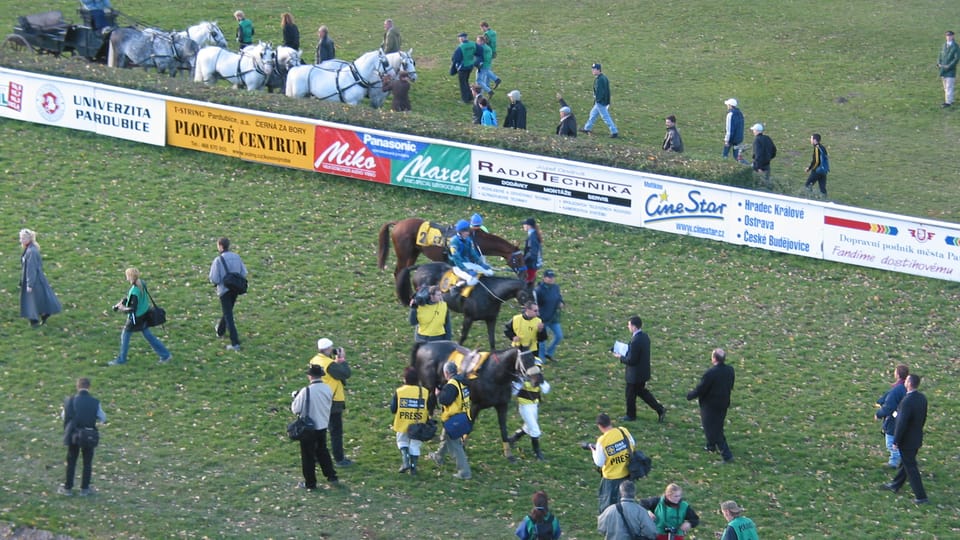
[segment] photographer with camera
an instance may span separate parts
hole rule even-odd
[[[346,380],[351,376],[351,370],[346,360],[343,348],[334,348],[332,340],[328,338],[320,338],[317,343],[319,353],[310,360],[310,365],[319,365],[324,369],[323,382],[329,386],[333,393],[333,402],[331,408],[329,423],[329,431],[333,456],[336,465],[342,467],[350,466],[354,463],[344,455],[343,440],[343,423],[342,416],[345,409],[345,393],[344,388]]]
[[[410,305],[409,323],[415,327],[415,343],[421,343],[451,339],[452,334],[450,318],[448,307],[438,286],[422,286],[411,300]]]
[[[657,536],[656,526],[646,510],[635,501],[635,483],[630,480],[625,480],[619,485],[620,502],[607,507],[597,519],[598,531],[603,534],[605,540],[631,540],[635,539],[654,540]]]
[[[663,495],[643,499],[638,502],[643,508],[647,509],[650,517],[654,520],[657,530],[657,540],[665,540],[684,537],[693,528],[699,524],[699,517],[687,501],[683,500],[683,489],[674,482],[666,486]]]

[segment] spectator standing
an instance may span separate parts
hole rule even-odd
[[[556,130],[557,135],[573,137],[577,137],[577,123],[571,109],[564,100],[561,94],[559,92],[557,96],[560,107],[559,111],[560,115],[560,120]]]
[[[633,335],[625,355],[613,353],[625,367],[625,383],[626,415],[620,419],[624,421],[636,421],[636,399],[638,395],[652,409],[657,412],[659,424],[664,421],[666,411],[664,406],[658,402],[651,392],[646,388],[646,384],[651,378],[651,347],[649,335],[642,330],[642,320],[639,316],[635,315],[628,320],[628,328]]]
[[[724,101],[727,108],[727,113],[725,119],[725,135],[724,135],[722,156],[725,160],[729,155],[732,148],[735,160],[739,162],[745,162],[740,154],[739,145],[743,142],[744,128],[744,118],[736,98],[730,98]]]
[[[315,490],[317,486],[316,466],[319,462],[322,472],[328,482],[335,484],[339,482],[326,442],[327,431],[332,401],[332,391],[323,381],[324,371],[322,367],[314,364],[309,366],[307,373],[309,385],[294,393],[290,411],[297,415],[309,417],[315,426],[314,430],[305,432],[300,440],[301,467],[304,480],[297,486],[309,490]],[[309,409],[305,408],[309,394]]]
[[[724,349],[717,348],[712,351],[711,358],[712,367],[704,373],[699,384],[685,396],[687,400],[698,399],[701,421],[706,441],[704,449],[709,452],[720,451],[724,463],[731,463],[734,458],[725,438],[724,427],[727,411],[730,405],[731,395],[735,381],[735,375],[734,368],[725,363],[726,357]]]
[[[395,390],[390,405],[390,410],[394,415],[392,427],[396,434],[396,443],[401,455],[401,466],[398,471],[400,474],[408,472],[412,475],[416,475],[419,457],[421,453],[422,441],[409,437],[407,430],[411,425],[426,422],[429,416],[428,401],[431,397],[427,389],[419,384],[416,368],[408,365],[403,374],[403,384]]]
[[[763,124],[757,123],[750,128],[754,135],[753,148],[753,159],[752,168],[754,172],[763,178],[764,186],[769,189],[772,189],[773,185],[770,178],[770,161],[776,157],[777,150],[775,145],[771,138],[765,134]]]
[[[228,331],[231,344],[226,346],[226,350],[239,351],[241,347],[235,323],[234,308],[239,295],[238,291],[230,289],[223,283],[227,273],[236,273],[246,278],[248,271],[239,255],[230,250],[231,243],[227,237],[220,237],[217,243],[218,257],[213,260],[209,274],[208,279],[216,288],[222,311],[222,317],[216,322],[215,329],[216,335],[222,338]]]
[[[92,396],[89,391],[91,383],[89,378],[83,377],[78,379],[76,385],[77,393],[64,401],[62,416],[64,431],[64,443],[68,448],[66,459],[66,475],[64,484],[57,489],[59,494],[69,496],[73,495],[73,490],[77,460],[82,452],[81,496],[89,496],[96,492],[91,486],[92,468],[95,446],[89,444],[83,445],[78,434],[80,430],[89,429],[96,430],[96,422],[106,423],[106,417],[99,400]]]
[[[299,30],[291,13],[286,12],[281,15],[281,26],[284,46],[292,48],[296,50],[300,50],[300,35]]]
[[[525,241],[523,255],[526,268],[526,281],[528,288],[532,288],[536,280],[537,271],[543,266],[542,247],[543,238],[535,219],[532,216],[521,223],[525,233]]]
[[[826,149],[821,143],[821,134],[815,133],[810,136],[810,143],[814,147],[811,162],[805,170],[809,175],[805,183],[805,188],[808,193],[812,193],[812,184],[818,183],[821,198],[826,199],[827,195],[826,185],[827,181],[827,175],[830,170],[828,153]]]
[[[240,10],[234,11],[234,16],[238,23],[236,38],[241,49],[252,44],[255,33],[254,25],[250,19],[246,18],[244,12]]]
[[[487,37],[483,34],[476,36],[476,58],[475,62],[478,69],[476,81],[483,91],[487,92],[489,98],[493,97],[493,91],[490,87],[490,83],[492,79],[489,75],[489,67],[492,63],[492,51],[487,44]]]
[[[398,73],[397,79],[386,79],[383,86],[383,90],[392,93],[392,105],[391,107],[394,112],[403,112],[412,110],[409,94],[411,83],[408,72],[403,70]]]
[[[565,306],[559,285],[556,284],[556,273],[552,270],[546,270],[543,275],[543,279],[535,290],[535,297],[540,309],[540,316],[545,328],[553,336],[548,346],[545,342],[539,343],[538,350],[542,353],[544,360],[553,361],[555,356],[557,347],[563,339],[563,332],[561,326],[561,310]]]
[[[755,523],[750,519],[742,515],[745,510],[734,501],[730,500],[721,503],[721,512],[728,523],[720,540],[759,540]]]
[[[540,438],[542,434],[539,424],[538,411],[541,394],[548,394],[551,388],[549,384],[544,378],[541,368],[536,366],[527,369],[523,378],[518,384],[519,388],[517,392],[518,411],[524,422],[523,426],[508,437],[508,441],[511,445],[515,443],[525,434],[530,435],[532,448],[535,458],[540,461],[545,460],[540,447]]]
[[[450,340],[452,335],[451,321],[447,304],[443,299],[442,292],[438,286],[434,285],[426,289],[427,295],[424,299],[419,293],[412,298],[410,304],[409,323],[415,327],[415,343],[422,343],[445,340]]]
[[[636,500],[635,483],[630,480],[623,480],[618,489],[620,499],[618,503],[609,506],[597,517],[598,532],[604,536],[605,540],[632,540],[641,538],[645,540],[655,540],[657,536],[657,529],[652,519],[648,513]]]
[[[137,268],[126,268],[125,273],[125,278],[131,285],[126,297],[113,306],[113,310],[125,313],[127,317],[121,335],[121,342],[119,355],[107,364],[111,366],[126,364],[130,341],[130,335],[134,332],[140,332],[158,355],[160,363],[167,363],[173,356],[158,338],[154,336],[147,325],[148,323],[146,315],[150,308],[150,302],[145,283],[141,279],[141,274]]]
[[[513,346],[518,348],[522,351],[532,351],[535,356],[539,356],[538,343],[546,340],[547,336],[544,326],[539,316],[539,307],[535,302],[529,301],[524,305],[522,313],[516,315],[504,325],[504,335],[511,340]]]
[[[942,80],[945,95],[944,102],[940,107],[947,108],[952,106],[954,98],[957,65],[960,60],[960,48],[955,41],[954,32],[948,30],[945,34],[945,42],[938,57],[938,62],[939,74]]]
[[[481,97],[477,100],[482,110],[481,117],[481,125],[487,126],[498,127],[498,122],[496,113],[486,98]]]
[[[310,361],[310,365],[319,365],[324,369],[323,382],[332,390],[332,403],[330,409],[328,425],[333,456],[336,465],[342,467],[350,466],[354,463],[345,456],[343,444],[343,414],[345,410],[345,383],[350,377],[352,373],[351,369],[345,358],[345,352],[343,348],[334,348],[333,342],[328,338],[322,338],[317,341],[318,352]]]
[[[526,109],[521,100],[521,95],[519,90],[512,90],[507,95],[509,102],[507,114],[504,125],[505,128],[526,129]]]
[[[451,66],[449,72],[450,76],[457,75],[458,79],[461,99],[464,103],[470,103],[473,98],[469,82],[469,77],[476,63],[476,44],[468,39],[468,35],[465,32],[458,35],[458,46],[454,51],[451,60]]]
[[[472,120],[473,124],[480,125],[483,112],[483,109],[480,105],[480,100],[485,98],[483,97],[482,90],[479,85],[475,84],[470,85],[472,109]]]
[[[402,44],[401,36],[392,19],[386,19],[384,22],[384,34],[381,46],[385,54],[388,54],[400,51]]]
[[[334,41],[329,36],[328,27],[325,25],[321,25],[318,29],[317,33],[319,41],[316,50],[316,63],[319,64],[328,60],[334,59],[336,54]]]
[[[894,370],[895,380],[888,391],[883,394],[876,402],[879,408],[875,414],[875,418],[882,421],[882,430],[885,440],[885,444],[890,456],[886,466],[892,468],[898,468],[901,460],[900,451],[894,447],[894,438],[896,423],[895,413],[901,401],[906,393],[905,380],[909,372],[908,366],[899,363]]]
[[[480,28],[486,38],[486,45],[491,48],[493,60],[497,58],[497,32],[491,28],[487,22],[480,22]],[[488,81],[493,81],[493,90],[496,90],[500,85],[502,81],[492,70],[492,64],[488,68]]]
[[[610,84],[608,78],[602,72],[602,67],[600,63],[594,63],[592,66],[592,72],[595,78],[594,85],[594,93],[595,101],[588,117],[588,119],[582,131],[588,134],[592,133],[592,128],[598,117],[599,116],[609,128],[611,133],[610,138],[616,138],[619,136],[617,127],[609,113],[609,108],[611,104],[611,99]]]
[[[26,228],[19,231],[19,240],[23,250],[21,257],[20,302],[20,317],[28,319],[32,328],[37,328],[46,322],[49,316],[62,312],[62,306],[47,279],[43,270],[42,259],[36,239],[36,232]]]
[[[929,503],[922,481],[917,462],[917,454],[923,440],[923,430],[927,414],[928,403],[925,395],[917,390],[920,384],[920,376],[915,374],[909,374],[905,380],[906,394],[898,406],[896,424],[894,436],[894,447],[900,451],[901,460],[895,476],[891,482],[882,486],[895,493],[899,490],[908,479],[915,497],[913,501],[916,505]]]
[[[676,118],[673,114],[665,118],[666,132],[662,144],[662,149],[665,151],[670,151],[680,153],[684,151],[682,139],[676,126]]]
[[[679,485],[672,483],[667,485],[662,496],[651,497],[640,500],[639,504],[648,511],[648,515],[655,523],[657,534],[668,534],[668,529],[673,531],[679,538],[688,534],[690,530],[699,524],[699,517],[687,501],[683,500],[683,490]]]
[[[448,362],[443,369],[445,384],[436,390],[437,400],[441,407],[441,419],[444,423],[456,414],[465,413],[469,419],[470,411],[470,392],[465,380],[462,376],[457,374],[457,366],[452,362]],[[454,456],[457,464],[458,472],[453,475],[456,479],[466,480],[472,477],[470,466],[460,437],[451,437],[445,429],[442,436],[442,443],[439,449],[429,457],[439,465],[443,465],[444,457],[448,452]]]
[[[601,481],[598,491],[598,516],[609,506],[615,504],[619,497],[619,487],[622,482],[629,479],[629,473],[628,466],[631,449],[635,447],[635,440],[628,430],[624,428],[613,428],[610,417],[605,413],[600,413],[597,418],[597,426],[601,433],[596,442],[587,446],[591,449],[594,464],[600,469]]]
[[[517,527],[514,534],[522,540],[555,540],[561,538],[562,532],[558,518],[549,510],[549,499],[545,491],[538,491],[533,494],[533,508]]]

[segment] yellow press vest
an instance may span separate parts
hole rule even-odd
[[[438,303],[419,306],[416,313],[418,325],[417,332],[421,335],[429,337],[439,336],[445,334],[445,325],[448,308],[446,302],[436,302]]]
[[[333,401],[345,402],[344,386],[342,382],[334,378],[328,374],[328,366],[335,360],[319,352],[316,356],[311,359],[310,364],[320,365],[324,370],[324,375],[321,380],[331,388],[333,395]]]
[[[441,420],[444,421],[461,412],[466,413],[469,418],[470,412],[470,392],[469,387],[463,384],[456,379],[449,379],[448,384],[454,385],[458,390],[458,395],[454,402],[448,406],[443,408],[441,415]]]
[[[522,314],[517,314],[512,320],[512,327],[516,336],[520,338],[520,346],[529,350],[538,351],[538,340],[537,342],[538,327],[542,322],[539,317],[535,317],[529,320],[525,319]]]
[[[428,416],[426,407],[427,405],[428,393],[427,389],[421,386],[403,385],[396,390],[397,398],[397,411],[394,416],[393,427],[394,431],[401,433],[406,433],[409,426],[416,423],[422,423],[426,421]]]
[[[623,435],[626,433],[629,437],[629,432],[625,429],[620,429],[614,428],[601,435],[597,442],[597,446],[602,448],[607,459],[601,469],[602,477],[613,480],[627,478],[629,475],[628,466],[630,458],[630,446],[629,439]]]
[[[522,405],[535,404],[539,402],[541,390],[539,386],[534,386],[529,380],[525,380],[521,389],[517,396],[518,403]]]

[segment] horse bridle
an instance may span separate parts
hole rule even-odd
[[[265,50],[264,48],[258,56],[250,55],[246,54],[244,50],[241,49],[238,60],[237,73],[235,76],[239,82],[243,82],[243,76],[254,71],[265,77],[270,77],[264,70],[263,66],[265,62],[262,57]],[[245,71],[242,70],[242,61],[245,57],[252,59],[253,63],[252,69]],[[217,54],[217,58],[222,51]],[[274,58],[274,64],[277,62]]]
[[[324,100],[334,96],[337,96],[341,102],[345,102],[343,93],[353,87],[358,85],[366,89],[370,89],[378,84],[382,84],[380,77],[376,82],[372,83],[368,81],[360,74],[355,62],[340,61],[342,66],[335,71],[336,77],[334,78],[336,86],[336,92],[323,97],[319,97],[320,100]],[[339,76],[344,64],[348,66],[355,81],[347,86],[341,88]],[[387,61],[381,47],[379,54],[379,59],[381,67],[387,69],[386,73],[389,74],[392,68]],[[323,68],[319,68],[313,65],[311,69],[319,69],[323,71],[334,71]],[[308,93],[312,93],[310,86],[310,79],[308,75]],[[381,77],[383,72],[377,69],[376,73]]]

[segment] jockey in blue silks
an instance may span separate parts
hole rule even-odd
[[[483,261],[482,257],[473,241],[470,231],[470,223],[466,220],[459,220],[455,226],[456,234],[449,242],[449,253],[454,273],[468,285],[477,285],[479,274],[490,276],[494,274],[493,269]]]

